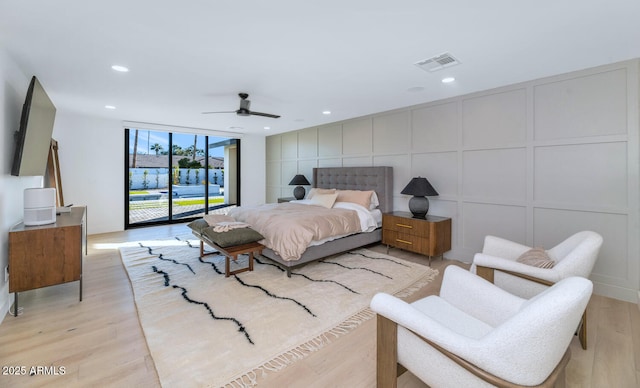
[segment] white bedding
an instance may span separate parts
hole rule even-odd
[[[335,208],[342,208],[356,211],[360,219],[361,227],[361,232],[370,232],[381,226],[382,222],[382,212],[378,209],[369,210],[360,205],[348,202],[337,202],[332,206]],[[309,243],[309,246],[316,246],[340,238],[347,236],[351,234],[344,234],[333,236],[320,240],[314,240]],[[290,201],[297,203],[311,205],[311,201],[307,199],[301,199],[303,200]]]
[[[307,200],[285,203],[233,208],[229,213],[236,221],[245,222],[265,237],[260,242],[275,252],[285,261],[298,260],[309,246],[316,245],[342,237],[363,232],[370,232],[376,229],[379,224],[375,216],[378,212],[372,212],[361,205],[347,202],[335,202],[331,208],[312,204]]]

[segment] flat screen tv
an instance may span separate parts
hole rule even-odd
[[[22,112],[19,130],[15,134],[15,140],[16,144],[11,174],[15,176],[44,176],[46,170],[56,111],[55,107],[37,78],[33,75],[28,89]]]

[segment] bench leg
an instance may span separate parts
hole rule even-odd
[[[230,275],[230,257],[226,255],[225,256],[225,277],[229,277]]]

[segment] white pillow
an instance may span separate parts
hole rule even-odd
[[[370,203],[369,210],[373,210],[379,207],[379,200],[376,192],[374,191],[372,191]]]
[[[332,208],[335,202],[338,195],[337,193],[329,194],[323,194],[315,193],[315,195],[309,200],[309,204],[311,205],[315,205],[322,206],[326,208]]]

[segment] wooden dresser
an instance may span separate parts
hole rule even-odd
[[[426,219],[421,219],[413,218],[412,214],[407,212],[394,212],[383,214],[383,222],[382,243],[387,245],[387,251],[390,247],[394,247],[428,256],[429,260],[429,264],[433,256],[438,256],[451,249],[451,218],[427,215]]]
[[[37,226],[26,226],[21,223],[10,230],[9,235],[9,292],[15,293],[14,310],[17,317],[18,311],[18,292],[75,281],[79,281],[79,300],[82,301],[82,275],[83,253],[86,253],[86,207],[73,207],[70,212],[58,214],[55,223]]]

